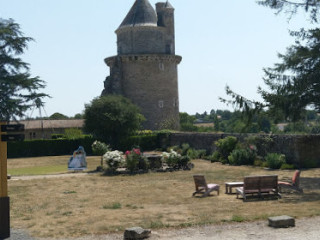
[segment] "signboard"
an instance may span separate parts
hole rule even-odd
[[[2,135],[1,136],[1,141],[5,142],[14,141],[23,141],[25,137],[24,134],[6,134],[8,132],[23,132],[24,130],[24,125],[22,124],[2,124],[1,127],[0,132],[1,132],[5,133]]]
[[[7,134],[5,135],[1,135],[1,141],[5,142],[16,141],[23,141],[25,137],[25,135],[23,134]]]
[[[1,132],[20,132],[24,131],[24,125],[22,124],[9,124],[7,125],[1,125]]]

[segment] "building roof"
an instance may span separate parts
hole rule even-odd
[[[20,121],[18,122],[25,125],[25,130],[38,129],[42,129],[42,122],[43,124],[43,128],[46,129],[59,129],[78,128],[82,128],[84,124],[84,120],[82,119],[72,119],[68,120],[28,120]]]
[[[132,27],[137,26],[157,26],[157,17],[156,13],[154,9],[148,0],[136,0],[134,4],[125,18],[119,27],[120,28],[130,26]]]

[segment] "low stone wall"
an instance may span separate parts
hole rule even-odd
[[[320,167],[320,135],[270,135],[240,134],[226,134],[204,133],[197,133],[179,132],[179,133],[171,133],[168,142],[169,146],[180,145],[184,143],[188,143],[192,147],[196,149],[206,149],[208,153],[213,153],[216,149],[214,142],[220,139],[224,138],[228,136],[233,136],[237,137],[240,141],[249,136],[253,136],[268,137],[273,140],[266,150],[268,152],[273,152],[285,154],[288,163],[291,163],[301,167],[310,167],[310,165],[314,165]]]

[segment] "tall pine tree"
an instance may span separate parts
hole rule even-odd
[[[17,117],[22,117],[26,111],[30,108],[36,99],[40,99],[48,95],[37,91],[45,87],[45,82],[38,77],[31,77],[29,70],[29,64],[24,62],[19,56],[23,54],[29,43],[33,39],[29,37],[25,37],[20,30],[20,26],[11,19],[7,20],[0,18],[0,121],[8,121]]]

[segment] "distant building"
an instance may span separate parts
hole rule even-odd
[[[24,124],[25,128],[24,135],[25,133],[25,139],[27,140],[38,139],[51,139],[53,133],[54,134],[64,134],[66,129],[82,129],[84,124],[84,120],[82,119],[71,119],[67,120],[27,120],[21,121],[18,123]]]
[[[160,2],[156,4],[156,12],[148,0],[136,0],[126,17],[116,31],[118,55],[106,58],[105,62],[110,68],[110,75],[105,79],[102,95],[114,94],[118,94],[128,98],[141,109],[142,113],[146,118],[143,128],[152,130],[164,128],[179,129],[179,105],[177,65],[181,62],[181,56],[175,55],[175,40],[174,9],[169,2]]]

